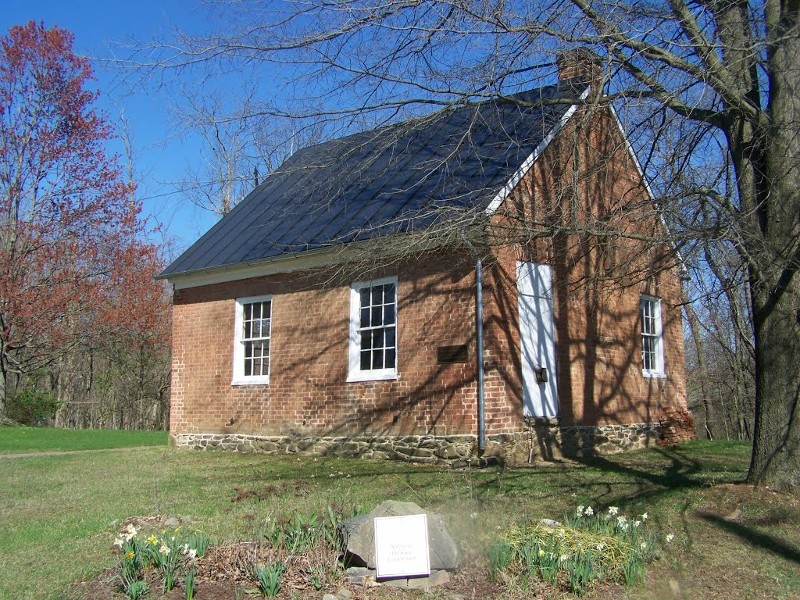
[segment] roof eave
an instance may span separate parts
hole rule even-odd
[[[468,219],[461,222],[429,227],[417,231],[381,236],[375,238],[269,258],[179,273],[161,274],[156,278],[168,280],[176,290],[230,282],[278,274],[330,267],[349,263],[358,266],[368,262],[373,265],[379,261],[407,255],[411,252],[421,253],[447,247],[460,242],[465,230],[480,224],[480,220]]]
[[[176,273],[160,274],[155,278],[168,280],[177,289],[191,288],[275,274],[321,267],[336,263],[336,258],[342,253],[342,247],[329,247],[323,249],[306,251],[289,255],[283,255],[267,258]]]

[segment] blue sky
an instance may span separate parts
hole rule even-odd
[[[216,221],[215,216],[196,207],[175,192],[175,183],[183,178],[187,169],[197,157],[199,147],[197,141],[185,136],[177,137],[169,115],[169,106],[172,101],[166,92],[140,87],[133,95],[119,80],[119,74],[107,69],[101,61],[95,61],[96,87],[101,91],[101,106],[111,120],[118,123],[120,114],[125,114],[134,147],[134,157],[140,196],[145,213],[162,231],[157,240],[170,242],[172,256],[186,248]],[[56,24],[75,34],[74,47],[78,53],[96,59],[105,59],[123,54],[121,46],[135,38],[145,40],[156,38],[167,39],[177,27],[197,33],[206,30],[208,26],[201,3],[197,0],[134,0],[123,2],[92,0],[0,0],[0,30],[5,34],[11,26],[34,20],[43,22],[48,27]]]

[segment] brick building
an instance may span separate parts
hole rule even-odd
[[[173,360],[170,435],[177,446],[271,452],[309,452],[459,463],[493,457],[516,464],[554,455],[613,451],[647,444],[657,435],[663,407],[685,407],[679,268],[672,249],[659,242],[663,225],[612,107],[583,101],[592,93],[591,78],[573,69],[556,84],[514,96],[457,107],[423,118],[335,140],[299,151],[161,274],[174,285]]]

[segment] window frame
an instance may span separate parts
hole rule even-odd
[[[397,379],[399,359],[398,312],[398,278],[395,276],[353,283],[350,287],[350,304],[348,350],[348,360],[349,364],[347,382],[390,380]],[[360,324],[361,302],[361,290],[387,284],[394,284],[394,308],[395,354],[394,367],[389,368],[361,370],[361,328]]]
[[[641,349],[642,371],[643,376],[653,378],[662,378],[666,377],[665,370],[664,351],[663,328],[661,298],[654,296],[643,294],[640,297],[640,339]],[[645,338],[653,339],[656,346],[652,349],[654,368],[646,368],[647,361],[645,359]],[[646,327],[645,304],[649,304],[652,308],[653,332],[646,331]]]
[[[261,295],[257,296],[243,297],[235,299],[235,319],[233,369],[233,375],[231,385],[258,385],[269,384],[272,364],[272,346],[271,342],[273,309],[274,300],[272,295]],[[269,319],[270,323],[268,336],[264,337],[245,339],[243,335],[244,309],[245,305],[270,302],[270,308]],[[244,342],[257,339],[267,339],[269,346],[269,352],[267,356],[269,360],[267,374],[245,376],[244,371],[245,357]]]

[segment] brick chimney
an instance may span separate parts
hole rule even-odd
[[[557,55],[557,62],[559,81],[570,81],[576,87],[583,87],[589,84],[595,92],[602,83],[602,59],[590,49],[581,47],[562,52]]]

